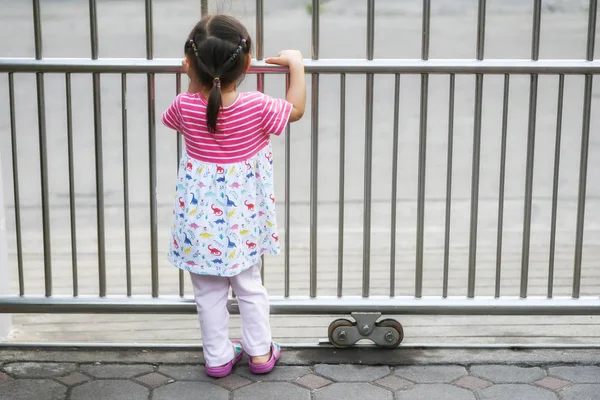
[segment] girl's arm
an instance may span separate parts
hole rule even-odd
[[[266,63],[279,65],[288,67],[290,71],[290,85],[286,96],[286,100],[291,103],[293,107],[290,115],[289,122],[295,122],[301,119],[305,112],[306,98],[305,74],[302,55],[299,51],[293,50],[285,50],[280,52],[277,57],[269,58],[265,60]]]

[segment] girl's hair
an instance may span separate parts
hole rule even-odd
[[[222,105],[221,86],[228,86],[239,83],[244,74],[251,48],[251,39],[247,30],[239,21],[232,17],[224,15],[218,15],[203,18],[192,30],[186,42],[184,49],[186,56],[194,60],[191,66],[200,83],[206,87],[211,87],[207,109],[207,125],[209,132],[215,132],[217,128],[217,121],[220,109]]]

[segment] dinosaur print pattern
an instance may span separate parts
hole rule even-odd
[[[180,163],[173,215],[174,219],[170,250],[168,257],[171,263],[181,269],[198,274],[232,277],[260,262],[262,254],[278,254],[280,250],[276,219],[273,186],[272,147],[268,145],[251,158],[239,163],[219,165],[200,161],[192,158],[184,150]]]

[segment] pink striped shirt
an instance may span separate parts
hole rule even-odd
[[[216,133],[209,133],[206,122],[206,114],[207,102],[200,94],[190,93],[179,94],[171,105],[162,115],[162,123],[170,128],[181,132],[185,140],[186,150],[189,156],[202,162],[215,163],[233,163],[242,162],[252,157],[269,144],[269,138],[271,134],[280,135],[285,129],[292,110],[292,104],[282,99],[275,99],[260,92],[242,92],[231,106],[221,108],[218,119]]]

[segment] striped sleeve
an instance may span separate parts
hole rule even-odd
[[[182,121],[180,105],[180,95],[175,98],[175,99],[168,109],[163,112],[161,118],[163,124],[169,128],[177,131],[181,131],[182,125]]]
[[[283,99],[276,99],[266,95],[263,95],[262,127],[265,133],[276,135],[280,135],[285,129],[290,117],[293,106],[292,104]]]

